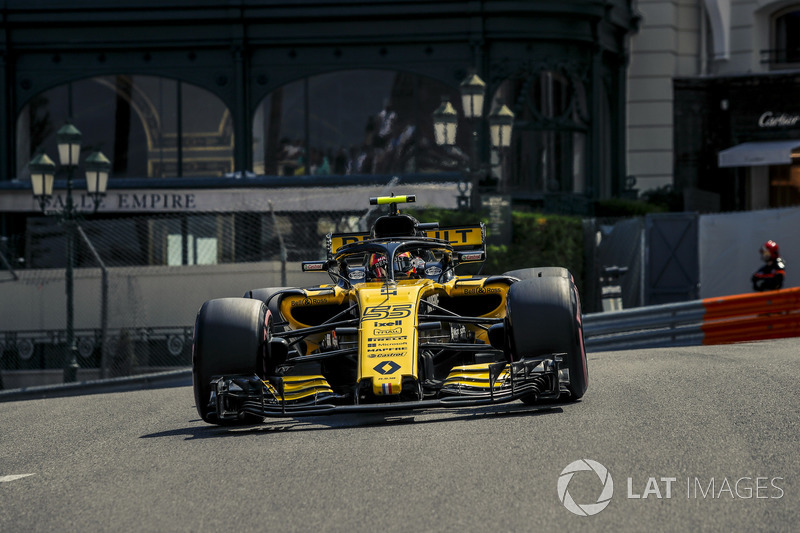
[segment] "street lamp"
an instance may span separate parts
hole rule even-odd
[[[40,208],[44,213],[47,200],[53,193],[53,189],[55,165],[51,158],[44,153],[39,153],[29,164],[33,193],[34,197],[38,200]]]
[[[87,192],[92,196],[95,208],[95,212],[99,204],[101,197],[104,196],[107,188],[110,166],[110,162],[104,154],[99,151],[95,151],[87,157],[84,164],[86,175]]]
[[[514,119],[514,113],[505,105],[501,105],[490,114],[489,119],[491,142],[493,148],[498,149],[510,147],[511,136]]]
[[[66,293],[67,305],[66,330],[66,342],[68,353],[64,369],[64,382],[74,382],[77,378],[78,363],[76,354],[77,350],[74,331],[74,272],[76,243],[75,230],[79,216],[72,196],[74,168],[78,166],[81,146],[81,132],[68,122],[56,134],[60,164],[67,167],[66,200],[64,209],[57,214],[66,227],[67,233]],[[41,211],[47,215],[47,201],[52,197],[55,171],[55,164],[46,154],[40,153],[29,164],[33,194],[38,201]],[[105,195],[110,167],[110,161],[100,152],[95,152],[87,158],[85,167],[88,193],[92,196],[96,213],[101,197]]]
[[[477,194],[478,184],[486,172],[485,166],[480,160],[479,137],[480,122],[484,117],[483,109],[485,104],[486,83],[476,74],[470,73],[461,83],[459,87],[465,117],[472,122],[472,146],[469,172],[472,188],[473,206]],[[491,149],[499,151],[510,146],[511,135],[514,119],[514,113],[506,106],[499,104],[488,117],[490,135]],[[441,146],[452,146],[456,144],[457,121],[457,114],[451,103],[445,98],[440,106],[433,114],[435,139],[437,144]]]
[[[447,97],[443,97],[441,105],[434,111],[434,132],[436,143],[442,146],[450,146],[456,143],[457,122],[458,118],[457,113]]]
[[[470,74],[462,81],[459,88],[462,98],[462,103],[465,117],[469,119],[481,117],[483,112],[484,98],[486,87],[485,83],[480,77],[475,74]]]

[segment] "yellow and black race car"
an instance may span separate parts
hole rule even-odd
[[[389,205],[390,213],[378,218],[369,233],[330,234],[327,238],[327,260],[303,262],[304,272],[328,271],[333,283],[309,288],[267,288],[248,291],[242,298],[223,298],[206,301],[197,314],[193,344],[193,382],[197,411],[206,422],[218,424],[253,423],[268,417],[292,417],[350,412],[389,411],[490,404],[520,400],[528,404],[541,399],[580,399],[586,390],[588,379],[579,296],[572,276],[565,268],[551,267],[522,269],[495,276],[457,275],[458,265],[485,261],[485,230],[482,224],[443,228],[434,223],[422,223],[397,209],[398,204],[416,200],[411,195],[370,198],[371,205]]]

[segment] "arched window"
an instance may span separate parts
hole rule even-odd
[[[454,102],[460,101],[458,90],[435,80],[409,73],[379,70],[349,70],[317,75],[287,84],[268,95],[257,108],[253,122],[254,155],[253,169],[256,174],[275,175],[338,175],[420,173],[466,169],[468,164],[469,125],[465,124],[454,156],[436,145],[433,137],[432,114],[446,94]]]
[[[800,6],[795,6],[779,11],[773,16],[772,23],[772,36],[773,60],[771,63],[775,66],[785,67],[787,65],[800,63]]]
[[[112,162],[111,178],[125,178],[199,176],[220,176],[233,171],[233,131],[230,111],[218,97],[197,86],[161,77],[117,75],[90,78],[55,87],[36,96],[24,107],[17,120],[17,175],[22,176],[31,157],[40,150],[56,154],[55,132],[69,119],[81,132],[83,153],[87,154],[94,150],[101,150]]]
[[[579,78],[563,69],[542,68],[543,69],[502,83],[496,94],[505,102],[514,102],[515,121],[511,152],[506,158],[511,168],[504,169],[502,186],[509,192],[533,199],[543,199],[546,195],[567,193],[580,194],[586,193],[585,166],[586,135],[588,122],[584,84]]]

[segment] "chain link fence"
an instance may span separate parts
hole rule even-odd
[[[140,215],[121,218],[101,214],[87,216],[77,222],[74,268],[74,327],[79,367],[78,380],[130,375],[190,366],[191,362],[191,341],[194,315],[202,302],[213,297],[240,296],[248,289],[273,286],[309,286],[329,280],[300,272],[299,261],[325,259],[325,236],[332,232],[364,231],[384,210],[358,207],[367,203],[365,198],[354,198],[352,210],[285,211],[265,200],[262,211]],[[0,324],[0,370],[6,371],[6,387],[61,382],[61,372],[70,355],[66,342],[66,272],[68,236],[64,222],[52,216],[29,217],[25,233],[6,237],[0,243],[0,298],[4,303]],[[9,374],[35,373],[39,382],[9,383]]]
[[[75,335],[80,380],[140,374],[190,366],[192,330],[196,312],[206,299],[243,295],[247,290],[265,287],[301,287],[330,282],[326,275],[301,273],[299,261],[325,259],[325,237],[328,233],[366,231],[382,209],[282,211],[268,203],[263,211],[254,212],[149,215],[121,218],[91,217],[78,223],[74,277]],[[65,277],[67,233],[59,220],[42,216],[29,219],[26,233],[0,239],[0,371],[0,388],[61,382],[63,369],[67,363]],[[483,274],[498,274],[518,267],[551,265],[567,266],[579,277],[585,313],[612,309],[642,306],[645,260],[644,219],[582,219],[582,254],[564,255],[565,241],[559,238],[554,246],[551,238],[535,239],[520,234],[547,227],[537,218],[534,230],[522,224],[524,217],[518,217],[514,242],[506,246],[491,245]],[[422,220],[440,220],[444,225],[477,220],[479,215],[454,208],[415,208],[412,213]]]
[[[325,238],[328,233],[366,231],[385,208],[366,207],[367,197],[391,192],[394,182],[383,188],[352,197],[352,207],[328,199],[327,192],[316,191],[316,208],[298,210],[284,201],[275,206],[266,194],[255,210],[225,212],[143,214],[125,217],[100,213],[78,220],[75,234],[74,323],[79,380],[124,376],[190,367],[192,331],[196,312],[206,299],[244,295],[247,290],[268,287],[301,287],[330,282],[328,275],[301,273],[300,261],[326,259]],[[29,216],[25,232],[0,238],[0,368],[0,389],[60,382],[71,354],[66,345],[66,270],[68,237],[65,224],[55,216]],[[644,263],[643,219],[575,219],[515,213],[513,235],[507,245],[491,245],[484,275],[530,266],[568,266],[580,281],[585,312],[601,311],[612,296],[620,308],[640,306]],[[461,209],[464,190],[451,187],[446,193],[453,197],[450,205],[410,204],[406,206],[419,220],[437,220],[447,226],[492,218]],[[612,279],[608,272],[626,273]]]

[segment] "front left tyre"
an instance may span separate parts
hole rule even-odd
[[[571,274],[565,269],[545,269],[542,276],[534,275],[512,284],[507,294],[507,324],[511,350],[517,360],[527,356],[531,357],[562,353],[569,377],[566,387],[572,400],[579,400],[584,394],[588,385],[588,373],[579,294]]]
[[[255,423],[262,422],[263,418],[250,415],[234,420],[221,420],[217,417],[216,408],[210,401],[212,388],[211,381],[215,376],[254,375],[259,373],[269,336],[271,314],[263,301],[245,298],[221,298],[207,301],[200,308],[196,319],[192,352],[192,372],[194,393],[197,411],[203,420],[209,423],[224,425]]]

